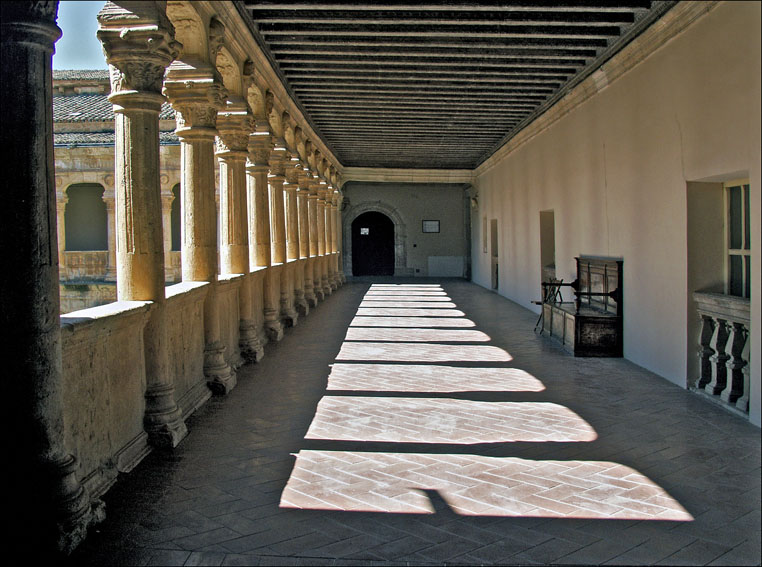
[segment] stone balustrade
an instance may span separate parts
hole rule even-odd
[[[695,292],[693,296],[701,322],[698,353],[700,361],[699,376],[695,383],[694,388],[711,396],[724,404],[746,413],[749,411],[749,383],[750,351],[749,336],[750,314],[750,301],[744,298],[715,293]]]

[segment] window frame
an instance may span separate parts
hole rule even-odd
[[[748,225],[750,218],[750,179],[736,179],[723,183],[724,215],[725,224],[724,233],[724,278],[725,294],[749,299],[751,290],[751,242],[746,237],[747,231],[751,229]],[[741,187],[740,226],[741,248],[731,248],[732,237],[731,230],[734,224],[731,220],[731,188]],[[731,262],[731,257],[741,257],[741,276],[740,283],[741,294],[732,293],[734,285]]]

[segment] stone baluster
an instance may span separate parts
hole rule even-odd
[[[738,399],[735,404],[736,408],[744,412],[749,412],[750,384],[750,340],[748,340],[748,332],[747,334],[743,349],[740,356],[742,360],[746,362],[741,369],[743,382],[743,394]]]
[[[115,158],[117,298],[121,300],[149,300],[155,303],[144,331],[146,386],[145,428],[151,443],[158,446],[175,447],[188,433],[175,399],[174,382],[169,363],[165,291],[164,248],[161,213],[159,158],[159,113],[164,99],[160,92],[164,70],[177,55],[180,45],[173,40],[173,29],[160,3],[130,4],[129,10],[108,2],[98,15],[99,24],[98,37],[102,44],[110,67],[111,91],[109,98],[115,113]]]
[[[725,388],[720,395],[721,399],[731,404],[735,404],[737,400],[743,396],[744,392],[744,378],[743,369],[747,364],[742,355],[748,340],[748,331],[741,322],[733,322],[729,324],[730,330],[726,350],[729,357],[726,363],[726,369],[727,383]]]
[[[248,277],[250,260],[247,194],[247,164],[249,137],[254,128],[254,121],[245,103],[227,105],[224,112],[218,113],[217,127],[218,133],[216,153],[219,163],[221,243],[220,257],[222,274],[245,274],[239,292],[239,348],[244,359],[249,362],[255,362],[263,357],[263,346],[260,340],[255,319],[252,280]]]
[[[60,308],[53,145],[51,61],[54,43],[62,34],[56,23],[58,2],[0,2],[2,59],[0,74],[6,100],[14,103],[0,105],[0,133],[5,160],[3,205],[0,209],[0,240],[3,244],[0,285],[3,299],[2,313],[7,332],[4,337],[7,407],[6,419],[10,439],[5,448],[7,483],[11,493],[4,510],[10,521],[6,522],[5,539],[29,554],[54,550],[69,552],[83,539],[93,515],[88,496],[77,478],[78,462],[65,445],[62,351],[59,314]]]
[[[726,347],[728,342],[729,330],[728,322],[724,319],[717,318],[715,328],[710,343],[710,347],[715,353],[710,357],[711,367],[711,380],[704,388],[706,392],[712,395],[716,395],[726,388],[727,374],[727,369],[726,364],[729,356],[726,352]]]
[[[698,355],[700,360],[699,365],[699,376],[695,383],[696,389],[702,389],[712,380],[712,364],[710,358],[714,354],[714,350],[709,346],[713,335],[715,326],[713,318],[705,314],[701,314],[701,320],[702,324],[699,341]]]
[[[217,221],[215,189],[214,150],[217,114],[227,96],[225,89],[215,80],[212,70],[201,65],[192,66],[180,63],[170,66],[163,91],[175,110],[177,125],[176,131],[181,143],[182,183],[183,193],[182,272],[184,281],[203,281],[211,283],[204,306],[204,372],[210,389],[217,394],[227,394],[236,384],[236,374],[226,359],[226,348],[221,339],[219,301],[216,286],[218,272]]]

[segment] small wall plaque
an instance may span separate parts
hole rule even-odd
[[[440,220],[422,220],[422,233],[440,233]]]

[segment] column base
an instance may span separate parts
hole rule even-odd
[[[307,317],[309,313],[310,307],[309,303],[305,297],[300,297],[297,301],[295,306],[298,313],[301,317]]]
[[[237,381],[236,374],[232,367],[224,359],[225,347],[221,342],[215,342],[207,345],[204,352],[204,374],[207,379],[207,383],[209,387],[215,395],[227,395],[236,385]]]
[[[289,306],[281,309],[281,321],[285,327],[293,327],[297,325],[299,315],[293,307]]]
[[[315,304],[313,307],[317,306],[317,303],[325,300],[325,295],[322,288],[317,288],[314,290]]]
[[[86,491],[76,478],[76,473],[79,467],[77,459],[72,455],[68,454],[48,463],[55,484],[54,493],[56,512],[55,541],[53,545],[58,552],[68,555],[85,539],[89,527],[105,520],[105,504],[100,500],[90,500]],[[38,509],[32,513],[39,513]]]
[[[264,356],[264,347],[260,340],[256,326],[256,323],[252,320],[241,320],[239,326],[239,346],[242,358],[248,363],[257,362]]]
[[[268,321],[268,314],[266,311],[265,331],[268,341],[275,342],[281,341],[284,335],[282,323],[279,319],[271,317],[277,316],[277,313],[271,313]]]
[[[169,449],[176,447],[187,434],[187,428],[184,422],[180,411],[174,400],[174,388],[170,385],[161,385],[153,388],[146,392],[146,409],[144,419],[144,429],[148,436],[148,443],[156,448]]]

